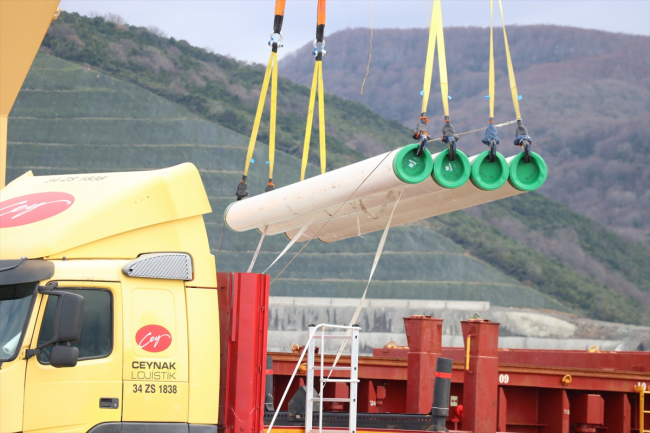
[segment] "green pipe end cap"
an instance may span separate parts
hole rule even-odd
[[[524,153],[521,152],[510,161],[510,172],[509,181],[514,188],[523,191],[532,191],[537,189],[543,185],[547,177],[547,165],[541,156],[534,152],[531,152],[531,162],[526,164],[523,160]]]
[[[416,143],[405,146],[398,151],[393,161],[393,170],[396,176],[402,181],[409,184],[416,184],[425,181],[431,173],[433,168],[433,162],[431,154],[426,148],[421,156],[417,156],[416,153],[419,145]]]
[[[224,222],[225,225],[232,231],[234,231],[227,222],[226,216],[231,206],[233,206],[236,202],[236,201],[231,203],[225,208],[223,216]]]
[[[478,188],[482,190],[489,191],[495,190],[501,187],[508,181],[510,170],[507,162],[503,155],[497,152],[495,162],[489,162],[489,151],[484,151],[475,158],[471,164],[471,179],[473,184]]]
[[[457,188],[465,184],[470,177],[471,165],[466,154],[460,150],[456,150],[456,158],[451,162],[448,157],[449,150],[446,149],[437,155],[434,161],[433,166],[432,179],[439,185],[445,188],[452,189]]]

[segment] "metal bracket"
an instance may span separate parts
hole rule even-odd
[[[492,163],[496,161],[496,142],[494,139],[490,139],[489,142],[489,151],[488,160],[491,164]]]

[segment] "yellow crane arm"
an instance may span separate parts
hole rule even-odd
[[[0,0],[0,188],[4,188],[6,179],[7,135],[7,118],[51,22],[57,17],[60,0],[32,0],[28,1],[14,0]]]

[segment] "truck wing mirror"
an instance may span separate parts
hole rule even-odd
[[[40,293],[58,297],[54,315],[53,338],[34,349],[26,351],[27,359],[33,355],[40,354],[42,349],[50,346],[56,344],[52,349],[50,356],[50,362],[53,367],[72,367],[76,365],[78,357],[78,348],[70,346],[70,344],[79,340],[83,321],[84,298],[80,295],[62,291],[54,290],[57,286],[57,283],[52,283],[45,286],[39,286]],[[67,343],[63,346],[58,344],[60,343]]]
[[[81,333],[83,317],[84,303],[84,299],[81,295],[65,292],[51,291],[49,295],[59,296],[55,310],[54,321],[54,330],[53,337],[56,338],[56,343],[75,342],[79,340]]]
[[[50,365],[57,368],[66,367],[72,367],[76,366],[78,360],[79,352],[78,348],[76,347],[64,345],[56,345],[52,347],[50,355]]]

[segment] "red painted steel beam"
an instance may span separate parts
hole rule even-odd
[[[546,426],[540,428],[539,433],[569,433],[570,423],[570,417],[571,411],[569,399],[565,390],[547,389],[540,389],[538,395],[538,422]]]
[[[607,433],[630,433],[632,421],[631,416],[631,408],[629,399],[627,395],[622,393],[608,393],[603,395],[605,402],[605,425]]]
[[[407,381],[407,359],[364,357],[359,357],[359,379],[377,379]],[[270,352],[274,362],[274,375],[282,375],[291,376],[299,358],[300,354],[296,353]],[[350,356],[342,356],[337,364],[341,366],[350,366]],[[331,365],[335,359],[335,355],[325,355],[325,363]],[[345,377],[345,373],[339,372],[333,372],[331,377]],[[303,376],[306,371],[306,359],[303,359],[304,368],[301,368]],[[320,373],[316,371],[314,376],[318,377]],[[302,374],[300,370],[298,374]]]
[[[406,413],[423,414],[430,413],[432,409],[435,373],[437,357],[441,355],[442,341],[442,319],[436,319],[431,316],[411,316],[403,319],[409,347],[407,373]]]
[[[633,392],[634,386],[641,382],[650,382],[650,373],[616,371],[618,372],[589,369],[545,367],[500,364],[498,370],[499,377],[503,385],[573,390],[596,391]]]
[[[498,347],[499,324],[479,319],[471,319],[461,322],[464,341],[469,352],[468,368],[465,372],[463,395],[464,406],[463,429],[470,430],[476,433],[494,433],[497,429],[498,368],[499,370]]]
[[[504,349],[498,349],[498,356],[500,364],[514,364],[534,366],[596,369],[606,371],[632,371],[650,373],[650,352],[598,352],[563,350]],[[458,361],[463,361],[465,356],[464,348],[448,347],[442,347],[442,356]],[[390,354],[401,355],[394,349]]]
[[[269,287],[269,276],[260,274],[234,273],[218,273],[220,312],[222,361],[227,367],[221,369],[222,399],[220,403],[220,424],[228,430],[240,433],[261,433],[263,428],[264,396],[266,369]]]

